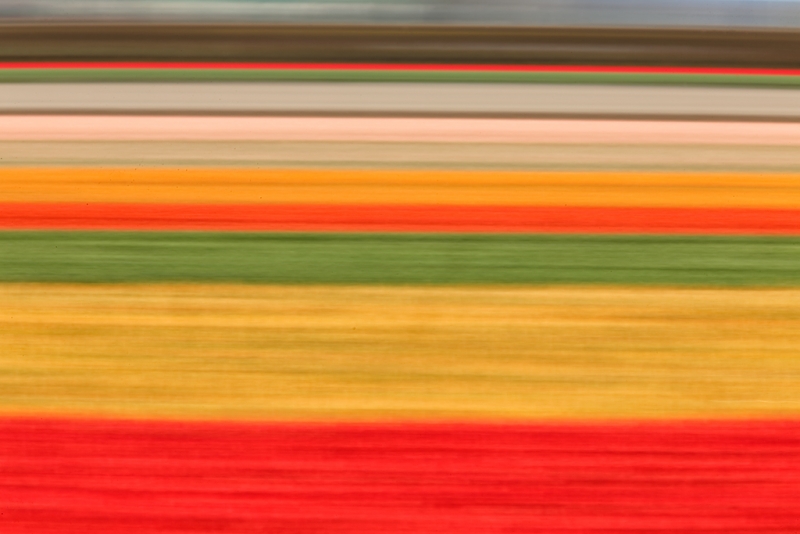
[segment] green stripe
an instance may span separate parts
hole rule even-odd
[[[800,238],[540,235],[492,234],[235,233],[173,232],[68,232],[10,231],[0,233],[0,281],[59,282],[132,282],[181,281],[204,282],[378,284],[514,284],[583,283],[736,286],[800,285]]]
[[[139,81],[143,82],[166,81],[323,81],[362,82],[427,82],[526,83],[660,85],[764,86],[783,87],[800,86],[800,76],[780,75],[677,74],[661,73],[596,73],[566,72],[499,72],[358,70],[252,69],[104,69],[0,69],[0,82],[124,82]]]

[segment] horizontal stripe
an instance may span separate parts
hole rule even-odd
[[[0,202],[49,202],[235,204],[372,204],[516,205],[559,206],[800,208],[800,174],[625,172],[589,172],[417,170],[243,169],[133,169],[129,168],[101,169],[0,168]]]
[[[608,84],[679,86],[695,85],[708,86],[791,87],[800,86],[800,76],[795,71],[751,72],[748,68],[742,72],[642,71],[542,69],[538,70],[506,69],[499,70],[438,68],[429,69],[413,68],[398,69],[358,68],[269,68],[230,66],[221,68],[163,66],[159,67],[67,67],[56,66],[36,67],[0,67],[0,82],[163,82],[176,81],[209,82],[232,81],[306,81],[331,82],[500,83]]]
[[[28,141],[0,141],[0,167],[57,168],[73,167],[82,168],[242,168],[411,169],[428,170],[435,169],[572,171],[725,172],[771,174],[776,172],[800,174],[800,150],[791,146],[636,145],[485,143],[435,143],[275,141]],[[73,118],[77,123],[84,118]]]
[[[168,69],[196,69],[219,70],[241,69],[258,70],[283,70],[408,71],[507,72],[570,72],[593,73],[643,73],[666,74],[710,74],[761,75],[800,76],[800,69],[721,67],[597,65],[526,65],[500,64],[382,63],[319,63],[243,62],[129,62],[20,61],[16,62],[0,62],[0,69],[62,69],[66,70],[87,69],[122,69],[129,70]]]
[[[316,425],[151,424],[114,421],[0,420],[0,459],[6,466],[0,486],[4,533],[56,532],[218,532],[247,533],[257,531],[340,533],[345,532],[409,533],[562,532],[791,532],[800,521],[800,426],[795,422],[617,425],[608,426],[374,425],[332,426]]]
[[[738,147],[767,146],[797,147],[800,143],[800,123],[787,122],[683,121],[575,119],[475,118],[374,117],[175,116],[174,112],[170,115],[54,115],[30,114],[0,115],[0,139],[8,141],[34,141],[51,140],[74,141],[279,141],[375,142],[498,143],[536,143],[548,145],[600,144],[612,151],[619,150],[618,144],[634,145],[673,144],[679,147],[729,145]],[[548,150],[546,146],[529,150]]]
[[[794,69],[600,66],[548,65],[464,65],[442,64],[383,64],[255,63],[182,63],[122,62],[102,63],[80,62],[0,62],[0,81],[82,81],[226,81],[267,80],[365,81],[478,82],[576,83],[742,85],[792,86],[800,84],[800,70]]]
[[[641,208],[478,206],[330,205],[208,205],[160,204],[0,204],[0,229],[47,229],[184,230],[295,231],[422,232],[599,233],[800,235],[800,210]]]
[[[797,261],[800,254],[800,239],[791,237],[591,236],[571,235],[552,236],[532,234],[454,234],[314,233],[90,232],[0,231],[0,281],[118,282],[149,281],[209,281],[263,283],[368,283],[391,284],[445,283],[488,284],[613,283],[721,286],[732,285],[794,285],[800,283]]]
[[[800,413],[800,289],[682,289],[559,287],[442,287],[171,285],[110,285],[0,284],[0,413],[101,415],[152,418],[304,420],[547,420],[793,417]]]
[[[213,83],[187,81],[183,83],[163,82],[65,83],[0,83],[0,113],[53,114],[229,114],[296,115],[441,116],[504,117],[647,118],[778,121],[800,122],[800,92],[778,87],[726,87],[601,84],[445,83],[379,82],[261,81],[240,82],[228,81]]]

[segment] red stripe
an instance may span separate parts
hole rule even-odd
[[[0,203],[0,228],[8,229],[211,230],[247,231],[352,231],[435,232],[517,232],[715,234],[800,235],[800,210],[768,209],[698,208],[558,207],[355,205],[192,205],[170,204],[70,204]]]
[[[800,519],[800,422],[722,423],[652,423],[604,425],[350,424],[345,425],[168,423],[0,419],[0,519],[3,534],[229,532],[401,533],[710,532],[796,532]]]
[[[0,62],[0,69],[126,69],[130,70],[143,69],[207,69],[214,70],[237,69],[260,70],[297,70],[392,71],[439,71],[472,72],[544,72],[567,73],[625,73],[648,74],[676,74],[800,76],[800,69],[749,68],[701,67],[658,66],[598,66],[576,65],[510,65],[414,64],[298,63],[184,62]]]

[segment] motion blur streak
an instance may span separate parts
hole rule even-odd
[[[795,354],[800,341],[800,289],[564,286],[560,287],[367,285],[356,282],[347,285],[125,284],[1,284],[0,353],[0,411],[10,413],[153,418],[344,421],[417,420],[510,420],[526,424],[541,420],[792,418],[800,409],[800,361]],[[451,280],[459,273],[441,269],[442,279]],[[587,272],[611,271],[588,265]],[[357,277],[370,273],[351,267]],[[620,268],[621,281],[632,277]],[[327,269],[318,262],[311,269]]]
[[[85,113],[248,114],[295,114],[316,115],[337,114],[400,115],[557,116],[676,117],[775,120],[800,120],[800,91],[776,88],[681,86],[510,83],[290,82],[269,83],[257,82],[171,83],[0,83],[0,113]]]
[[[120,421],[61,421],[14,419],[0,422],[0,461],[8,465],[0,485],[0,511],[10,534],[34,532],[80,533],[99,528],[110,533],[222,531],[235,533],[268,532],[309,532],[331,533],[377,531],[388,533],[581,532],[790,532],[800,521],[800,510],[794,505],[800,498],[800,428],[797,423],[634,423],[599,425],[507,425],[309,424],[155,423]]]
[[[263,204],[386,204],[542,206],[671,207],[800,208],[800,173],[672,172],[579,172],[438,170],[262,169],[227,169],[43,168],[0,168],[0,202],[100,203]]]
[[[650,0],[646,2],[631,0],[554,0],[542,1],[496,0],[492,3],[472,0],[454,0],[444,3],[433,0],[399,0],[392,2],[377,0],[326,1],[322,0],[291,1],[271,0],[104,0],[89,2],[78,0],[5,0],[0,6],[0,15],[24,20],[109,22],[122,20],[160,22],[187,22],[212,21],[229,23],[258,21],[265,22],[316,24],[325,23],[424,25],[435,24],[592,27],[725,27],[800,28],[800,9],[794,2],[783,0],[761,0],[757,2],[697,0],[689,2],[677,0]]]
[[[370,142],[369,150],[381,150],[381,142],[435,143],[527,143],[527,150],[536,151],[538,145],[594,143],[606,146],[608,150],[623,152],[638,145],[672,144],[686,146],[690,145],[779,146],[800,147],[800,124],[793,122],[726,122],[580,119],[560,120],[556,119],[488,118],[346,117],[162,116],[112,115],[23,115],[0,115],[0,139],[8,141],[169,141],[273,141],[278,142],[301,141]],[[170,152],[166,149],[160,156],[169,158]],[[313,150],[309,150],[305,157],[314,158]],[[105,152],[98,152],[95,158],[102,158]]]
[[[172,204],[96,204],[0,203],[0,228],[13,229],[201,230],[378,232],[493,232],[667,234],[800,235],[800,210],[766,209],[549,207],[516,206],[324,205],[194,205]]]
[[[800,521],[800,0],[0,0],[0,534],[170,533],[386,534],[635,533],[798,534]]]

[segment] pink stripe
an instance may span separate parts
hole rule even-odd
[[[541,65],[470,65],[448,64],[369,64],[347,63],[244,63],[198,62],[194,63],[182,62],[1,62],[0,69],[10,70],[37,69],[123,69],[127,70],[148,69],[176,69],[183,70],[198,69],[221,70],[241,69],[250,70],[323,70],[346,71],[435,71],[458,72],[510,72],[575,73],[686,74],[715,75],[800,76],[800,69],[741,68],[634,66]]]

